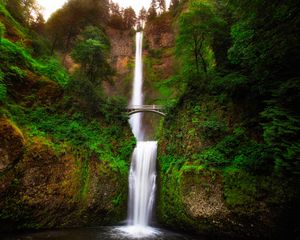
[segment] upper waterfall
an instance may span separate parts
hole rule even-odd
[[[136,35],[136,43],[135,64],[135,68],[134,75],[133,88],[132,97],[130,103],[130,105],[143,105],[143,101],[144,101],[142,90],[143,86],[143,65],[142,60],[143,38],[143,32],[137,32]],[[134,135],[138,141],[139,141],[143,140],[144,136],[143,137],[144,134],[141,127],[142,117],[142,113],[138,113],[131,116],[129,122],[131,126]]]

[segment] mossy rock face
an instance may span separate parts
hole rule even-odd
[[[22,132],[9,120],[5,118],[0,118],[0,173],[19,160],[22,155],[24,148],[24,138]]]
[[[26,229],[30,228],[35,229],[44,228],[101,225],[116,223],[125,218],[127,186],[127,177],[113,170],[108,163],[100,160],[94,155],[83,158],[73,153],[71,149],[66,149],[60,152],[55,151],[48,139],[34,137],[26,144],[23,156],[17,164],[0,176],[0,231],[11,229]]]
[[[43,76],[36,75],[36,74],[30,71],[23,71],[23,76],[16,79],[12,78],[8,79],[10,86],[8,92],[12,95],[15,100],[25,106],[29,107],[37,103],[44,105],[50,105],[55,102],[62,97],[63,91],[61,87],[55,82]]]

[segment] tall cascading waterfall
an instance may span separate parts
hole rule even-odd
[[[132,96],[130,103],[130,105],[134,105],[133,106],[137,105],[138,106],[143,104],[143,95],[142,91],[143,85],[143,65],[142,61],[143,39],[143,33],[141,32],[137,32],[136,35],[136,45],[135,62],[135,66]],[[129,122],[131,126],[133,133],[137,140],[138,141],[144,140],[143,139],[143,132],[141,127],[142,121],[142,113],[136,113],[131,116]]]
[[[136,113],[131,116],[129,120],[133,133],[138,141],[133,153],[129,177],[129,192],[128,215],[128,224],[131,229],[131,233],[136,234],[143,234],[149,232],[148,226],[150,221],[155,197],[156,179],[156,165],[157,145],[157,141],[144,141],[144,132],[142,126],[142,113]],[[142,45],[143,41],[143,32],[136,32],[136,49],[135,68],[132,97],[130,105],[142,105],[144,100],[142,91],[143,83]]]

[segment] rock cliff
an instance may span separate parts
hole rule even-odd
[[[62,151],[58,153],[50,146],[46,139],[23,137],[21,130],[16,127],[10,120],[2,118],[0,122],[0,131],[1,135],[0,148],[0,167],[0,221],[1,225],[0,230],[5,231],[12,229],[35,228],[71,227],[98,224],[106,224],[118,221],[125,217],[124,210],[126,201],[123,198],[126,193],[126,177],[120,177],[120,173],[112,169],[109,164],[98,160],[96,156],[92,156],[88,159],[77,154],[71,149],[67,147]]]
[[[113,79],[113,83],[105,83],[105,88],[108,94],[118,96],[124,96],[129,98],[131,90],[131,86],[133,74],[133,70],[135,53],[135,33],[131,30],[120,30],[112,28],[108,28],[106,32],[110,40],[111,46],[111,64],[116,74]]]

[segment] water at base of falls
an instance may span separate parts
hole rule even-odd
[[[46,230],[30,232],[23,232],[14,233],[0,234],[1,240],[61,240],[133,240],[135,239],[146,240],[208,240],[204,237],[194,237],[186,235],[176,233],[168,231],[163,229],[159,229],[149,228],[149,232],[138,232],[134,229],[130,227],[96,227],[92,228],[71,229],[57,230]]]

